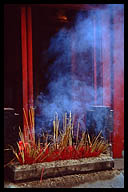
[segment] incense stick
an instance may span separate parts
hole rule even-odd
[[[33,127],[32,114],[30,108],[29,110],[29,118],[30,124],[29,128],[30,126],[29,134],[30,132],[29,136],[30,134],[30,138],[33,142],[34,137],[33,139],[33,135],[32,131]]]
[[[24,130],[28,131],[29,129],[29,125],[26,113],[24,108],[23,107],[24,116],[26,121],[27,129]],[[27,134],[23,136],[25,137],[28,137],[28,132],[24,133]],[[25,139],[26,141],[26,138]]]
[[[76,142],[76,146],[78,144],[78,140],[79,130],[79,121],[78,123],[77,131]]]
[[[29,127],[29,126],[26,114],[24,107],[23,110],[26,122],[27,126]]]
[[[34,108],[31,107],[30,109],[32,118],[32,131],[33,141],[35,144],[35,125],[34,114],[35,116],[34,112]]]
[[[55,125],[55,121],[54,119],[53,124],[54,136],[54,143],[55,141],[55,133],[56,129]]]

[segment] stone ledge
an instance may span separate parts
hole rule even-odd
[[[26,180],[30,180],[39,179],[41,176],[42,168],[44,168],[43,174],[43,178],[53,177],[79,173],[84,173],[94,171],[106,170],[111,169],[114,167],[114,162],[113,158],[109,156],[101,155],[100,157],[96,157],[84,158],[77,160],[71,159],[73,160],[65,160],[50,162],[38,163],[30,165],[20,165],[17,163],[8,166],[8,177],[12,180],[16,182],[17,181]]]

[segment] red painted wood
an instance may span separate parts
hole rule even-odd
[[[114,101],[113,105],[114,111],[114,124],[113,143],[113,156],[114,158],[118,158],[122,157],[122,151],[124,148],[124,36],[123,25],[121,19],[123,19],[123,12],[118,12],[118,14],[115,14],[115,12],[118,10],[114,9],[114,50],[113,48],[114,64]]]
[[[32,55],[32,22],[31,13],[31,9],[29,6],[27,9],[27,46],[28,44],[27,49],[27,60],[28,64],[27,62],[28,66],[28,100],[29,108],[30,106],[33,107],[33,70]]]
[[[29,6],[27,9],[27,50],[28,58],[27,56],[28,61],[27,59],[28,71],[28,83],[27,81],[28,87],[28,106],[30,110],[30,107],[33,107],[33,64],[32,60],[33,62],[32,57],[32,22],[31,9]],[[34,127],[31,127],[31,122],[29,125],[30,129],[33,134],[32,135],[32,139],[33,141],[34,137],[35,132]]]
[[[31,6],[37,7],[41,6],[39,7],[48,7],[53,8],[66,9],[70,9],[74,10],[72,9],[80,11],[81,10],[93,10],[101,8],[103,9],[106,5],[104,4],[95,4],[97,5],[93,4],[31,4]]]
[[[22,80],[23,96],[23,107],[25,110],[27,118],[28,118],[28,83],[27,85],[28,80],[27,69],[28,71],[27,64],[27,45],[26,38],[27,40],[26,27],[26,8],[22,7],[21,10],[21,40],[22,56]],[[24,129],[23,131],[26,139],[27,135],[27,125],[26,120],[24,114],[23,116],[23,129]]]
[[[110,51],[110,15],[108,15],[108,12],[102,12],[101,23],[102,21],[103,26],[105,26],[104,30],[103,28],[102,31],[102,56],[103,78],[103,105],[107,106],[111,106],[111,68],[110,53],[111,49]]]
[[[27,142],[28,136],[28,125],[33,133],[34,133],[34,131],[32,127],[30,126],[29,117],[29,108],[32,107],[33,107],[33,72],[32,53],[32,23],[31,12],[31,8],[29,7],[22,7],[21,10],[21,35],[22,53],[22,72],[23,90],[23,107],[25,111],[26,117],[23,113],[23,129],[26,140]],[[28,123],[26,122],[28,121]],[[26,120],[27,118],[27,121]]]
[[[35,4],[30,6],[34,6],[46,7],[59,8],[64,8],[68,9],[83,10],[87,10],[98,7],[96,6],[92,6],[88,4]]]

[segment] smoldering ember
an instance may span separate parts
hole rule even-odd
[[[124,137],[124,48],[124,4],[21,4],[23,5],[4,4],[4,64],[5,74],[4,93],[5,97],[4,108],[4,167],[5,179],[4,186],[5,188],[54,187],[72,187],[89,188],[90,182],[94,182],[94,186],[101,188],[103,178],[105,180],[103,188],[124,188],[123,179]],[[102,179],[95,185],[96,178],[93,174]],[[88,181],[87,177],[92,178]],[[113,183],[117,181],[118,185]],[[106,175],[102,177],[99,175]]]

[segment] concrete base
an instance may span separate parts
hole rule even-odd
[[[8,177],[12,180],[16,182],[16,181],[27,180],[33,180],[41,178],[42,169],[44,168],[43,173],[43,178],[44,178],[67,175],[71,174],[84,173],[92,171],[96,171],[112,169],[114,166],[114,161],[112,157],[104,155],[102,155],[98,157],[83,158],[78,160],[71,159],[73,160],[65,160],[50,162],[38,163],[30,165],[20,165],[17,163],[8,166]]]

